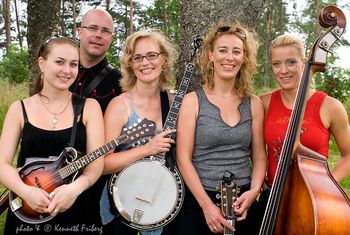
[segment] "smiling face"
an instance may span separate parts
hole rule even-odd
[[[78,68],[79,54],[77,48],[69,44],[55,44],[52,48],[46,59],[42,57],[38,57],[38,63],[40,68],[43,73],[43,87],[47,88],[51,87],[56,89],[65,90],[69,88],[74,81],[77,76],[78,72]]]
[[[294,46],[289,45],[287,46],[282,46],[271,49],[271,56],[272,70],[275,78],[278,83],[282,89],[292,90],[296,90],[298,88],[303,70],[304,66],[304,61],[299,52]]]
[[[112,33],[113,29],[113,21],[111,17],[108,12],[102,9],[94,9],[89,12],[84,16],[81,24],[81,28],[78,29],[78,34],[80,41],[80,51],[82,55],[90,60],[97,60],[99,61],[103,59],[112,41],[113,37]]]
[[[209,55],[210,60],[214,65],[214,78],[225,79],[235,79],[244,61],[244,53],[243,42],[237,35],[233,34],[224,34],[218,38],[215,42],[213,50]]]
[[[134,49],[134,53],[131,60],[131,67],[136,77],[138,82],[143,82],[147,83],[154,82],[158,83],[160,75],[162,72],[162,67],[165,63],[165,59],[162,54],[158,45],[150,38],[141,38],[136,41]],[[132,58],[136,58],[138,57],[137,61]],[[141,55],[142,61],[139,61]],[[158,56],[156,57],[156,53]]]

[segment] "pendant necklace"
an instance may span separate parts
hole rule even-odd
[[[62,111],[58,112],[59,113],[52,112],[46,107],[42,99],[42,95],[40,94],[39,93],[40,99],[40,100],[42,104],[46,111],[53,115],[52,119],[53,129],[57,128],[56,127],[56,125],[59,121],[58,116],[64,112],[67,108],[70,100],[70,95],[68,96],[66,105],[65,106]]]

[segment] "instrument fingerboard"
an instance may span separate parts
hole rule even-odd
[[[175,96],[171,106],[168,113],[166,120],[163,127],[163,131],[168,130],[175,129],[179,111],[182,101],[187,92],[190,82],[191,77],[193,73],[193,70],[195,66],[195,65],[191,62],[187,64],[185,72],[181,82],[178,90]],[[167,153],[163,152],[156,155],[159,157],[164,158],[166,154]],[[166,136],[170,138],[171,138],[171,135]]]
[[[178,90],[173,101],[166,119],[163,129],[164,130],[174,129],[176,126],[176,124],[180,107],[183,99],[187,92],[190,83],[190,79],[193,73],[194,65],[193,63],[188,63],[185,72]]]
[[[105,145],[86,155],[69,164],[58,171],[62,179],[63,179],[82,169],[90,163],[118,146],[123,143],[131,143],[136,140],[140,138],[149,136],[153,136],[156,126],[154,122],[146,119],[143,119],[140,123],[136,125],[129,128],[126,133],[113,140]]]

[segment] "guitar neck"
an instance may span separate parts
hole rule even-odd
[[[124,134],[117,138],[117,139],[113,140],[105,145],[86,155],[82,157],[62,168],[58,171],[62,179],[63,179],[73,174],[82,169],[92,162],[108,152],[112,150],[130,138],[127,134]]]

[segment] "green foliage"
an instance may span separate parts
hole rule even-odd
[[[10,82],[17,83],[21,83],[27,80],[28,80],[29,73],[28,68],[28,51],[25,49],[18,49],[16,46],[12,45],[9,49],[0,66],[0,78],[5,78],[9,79]]]
[[[323,91],[328,94],[328,95],[337,99],[341,102],[344,103],[349,96],[350,92],[350,69],[345,69],[338,67],[329,67],[325,73],[321,75],[321,78],[316,78],[317,80],[316,85],[316,89],[319,90]]]

